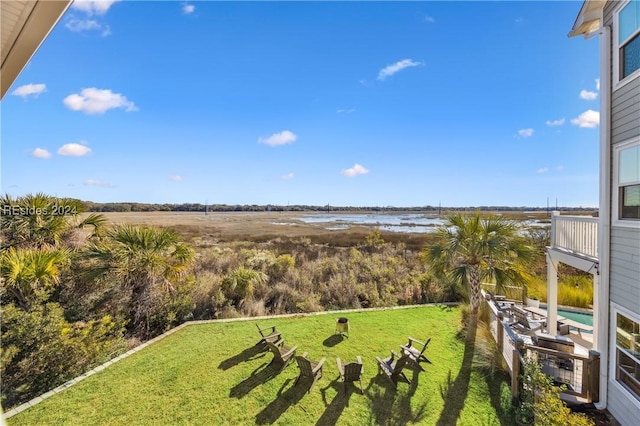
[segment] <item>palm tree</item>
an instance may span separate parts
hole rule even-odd
[[[59,282],[61,268],[69,264],[69,252],[62,249],[47,249],[17,248],[13,247],[0,253],[0,285],[17,305],[24,309],[28,309],[35,300],[45,301]]]
[[[2,243],[5,247],[50,247],[64,245],[75,229],[91,227],[93,232],[88,237],[100,236],[107,219],[103,215],[92,213],[83,218],[84,205],[80,200],[74,199],[52,197],[42,193],[36,193],[14,198],[7,194],[0,198],[0,228],[2,232]]]
[[[123,225],[119,225],[106,232],[104,238],[92,244],[86,253],[89,262],[90,274],[94,277],[117,283],[124,294],[132,321],[129,325],[131,331],[147,333],[149,316],[154,300],[154,296],[159,292],[172,293],[194,259],[194,250],[181,241],[176,233],[168,229]]]
[[[525,285],[528,275],[523,269],[532,257],[534,251],[519,234],[519,228],[516,222],[495,216],[482,216],[477,213],[470,216],[455,214],[448,217],[444,225],[438,228],[436,234],[436,242],[428,249],[427,258],[436,270],[458,283],[468,286],[471,311],[472,315],[477,315],[481,301],[481,281],[494,281],[499,292],[506,284]]]
[[[229,299],[233,299],[237,304],[244,300],[253,296],[256,290],[268,282],[268,276],[263,272],[245,268],[243,266],[236,268],[227,275],[222,282],[222,286]]]

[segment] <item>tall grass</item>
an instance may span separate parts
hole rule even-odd
[[[558,288],[558,304],[575,307],[588,308],[593,305],[593,283],[590,276],[579,276],[574,275],[565,277],[559,281]],[[534,278],[528,287],[528,291],[529,297],[538,299],[543,302],[547,302],[547,285],[546,281],[538,278]]]

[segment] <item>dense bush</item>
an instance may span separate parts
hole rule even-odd
[[[2,405],[7,408],[41,394],[107,360],[125,347],[125,343],[122,337],[123,327],[122,323],[114,322],[109,316],[85,322],[69,323],[64,317],[63,309],[57,303],[48,303],[27,311],[10,304],[3,307],[2,330],[1,368],[2,378]]]

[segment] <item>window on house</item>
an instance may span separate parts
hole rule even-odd
[[[640,145],[636,145],[625,149],[619,151],[618,167],[619,213],[619,219],[640,219]]]
[[[618,12],[618,44],[619,80],[622,80],[640,69],[640,0],[631,0]]]
[[[626,388],[640,401],[640,324],[617,312],[616,319],[616,380]]]

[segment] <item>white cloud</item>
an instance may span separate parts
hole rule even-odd
[[[106,89],[89,88],[85,88],[78,94],[73,94],[66,97],[62,102],[70,109],[76,111],[81,111],[87,114],[101,114],[110,109],[121,108],[128,112],[133,111],[137,111],[137,107],[122,94],[114,93],[110,90]]]
[[[72,8],[86,13],[89,15],[97,14],[98,15],[105,15],[112,5],[116,3],[121,0],[75,0],[71,6]]]
[[[341,172],[342,175],[348,177],[354,177],[358,175],[368,174],[369,172],[370,171],[363,166],[357,163],[352,167],[347,169],[346,169]]]
[[[281,177],[282,180],[290,180],[294,178],[294,174],[293,171],[282,176]]]
[[[46,85],[41,83],[35,84],[32,83],[30,84],[20,86],[13,91],[11,95],[20,96],[24,99],[31,95],[35,97],[47,90],[46,89]]]
[[[563,165],[559,165],[555,167],[555,170],[560,172],[561,170],[562,172],[564,170],[564,166]]]
[[[356,111],[356,109],[354,108],[350,108],[348,109],[337,109],[336,113],[351,113]]]
[[[85,145],[76,143],[68,143],[59,148],[57,152],[59,155],[68,156],[84,156],[90,153],[91,149]]]
[[[598,90],[599,92],[600,88],[600,80],[598,77],[596,80],[595,78],[596,86],[596,90]]]
[[[435,19],[433,17],[429,16],[425,16],[424,21],[430,23],[435,23]]]
[[[42,148],[36,148],[32,151],[31,156],[35,158],[44,159],[50,158],[52,154],[47,150]]]
[[[581,99],[588,100],[594,100],[597,98],[598,94],[595,92],[588,91],[586,90],[582,90],[579,95]]]
[[[549,168],[547,167],[541,167],[543,168],[540,168],[535,172],[539,174],[547,173],[549,170]]]
[[[520,17],[521,18],[516,18],[514,21],[514,22],[519,24],[525,21],[524,20],[524,19]]]
[[[552,127],[558,126],[562,126],[565,122],[566,121],[565,118],[560,118],[562,119],[554,120],[548,120],[546,121],[546,125]]]
[[[173,174],[175,175],[169,175],[168,178],[173,181],[176,182],[181,182],[183,180],[183,176]]]
[[[91,30],[96,30],[101,28],[101,24],[99,24],[96,20],[90,19],[80,19],[72,18],[65,23],[65,27],[70,30],[76,32]]]
[[[91,179],[83,180],[83,184],[87,186],[94,186],[109,187],[113,187],[111,186],[113,185],[106,181],[95,180]]]
[[[262,137],[258,138],[258,143],[264,144],[272,147],[277,146],[289,144],[295,142],[297,139],[297,135],[288,130],[283,131],[278,133],[273,134],[267,138]]]
[[[182,8],[182,12],[185,14],[190,14],[194,12],[195,10],[195,5],[188,4],[184,4]]]
[[[600,115],[598,111],[588,110],[578,116],[578,117],[571,120],[572,124],[582,128],[594,128],[598,126],[600,119]]]
[[[102,36],[107,36],[111,34],[110,26],[100,23],[93,19],[79,19],[72,16],[66,21],[65,26],[66,28],[74,32],[91,31],[100,31]]]
[[[404,69],[421,65],[422,64],[411,59],[405,59],[392,64],[387,66],[381,70],[378,75],[378,80],[384,80],[388,77]]]
[[[521,137],[531,137],[533,134],[535,129],[529,128],[525,129],[522,129],[518,131],[518,135]]]

